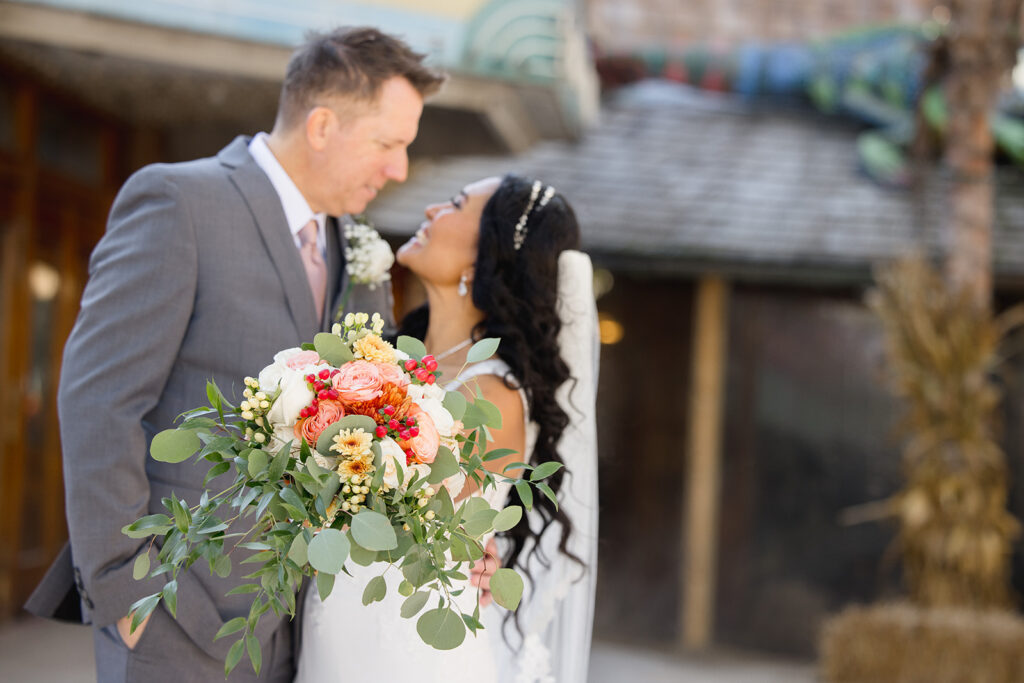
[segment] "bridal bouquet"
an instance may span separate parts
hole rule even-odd
[[[487,450],[487,428],[500,428],[501,417],[495,406],[479,396],[473,400],[437,385],[437,364],[418,340],[400,336],[395,349],[379,336],[384,323],[378,315],[350,314],[329,333],[317,334],[313,343],[282,351],[254,378],[245,378],[244,401],[234,407],[211,380],[206,387],[209,404],[183,414],[180,426],[155,435],[150,454],[159,461],[180,462],[194,456],[211,464],[205,482],[233,473],[233,482],[218,494],[206,490],[195,506],[173,495],[162,500],[168,514],[147,515],[122,529],[131,538],[153,538],[135,562],[134,577],[170,575],[161,592],[140,599],[132,607],[132,630],[163,600],[172,615],[176,615],[177,574],[204,560],[211,572],[226,578],[234,569],[232,551],[240,547],[252,552],[236,564],[255,566],[229,594],[253,594],[249,615],[225,622],[216,638],[239,634],[224,663],[226,676],[247,655],[257,673],[261,665],[261,646],[252,632],[267,611],[295,616],[295,595],[305,577],[314,578],[321,598],[326,598],[348,562],[401,570],[402,618],[418,617],[417,632],[428,645],[452,650],[480,628],[478,590],[476,609],[467,615],[453,598],[463,592],[469,565],[482,557],[484,535],[513,528],[523,516],[519,505],[495,511],[479,495],[457,500],[468,478],[483,490],[496,484],[497,477],[483,463],[511,454],[507,449]],[[494,602],[514,611],[522,595],[523,581],[513,569],[501,568],[490,579]],[[513,482],[525,504],[532,504],[532,487],[555,498],[544,480],[561,466],[553,462],[536,467],[514,462],[531,476]],[[388,587],[382,575],[367,581],[362,594],[364,605],[383,599]],[[492,356],[499,340],[484,339],[470,348],[467,363]],[[423,612],[432,595],[436,606]]]

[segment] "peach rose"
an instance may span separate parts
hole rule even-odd
[[[409,416],[415,418],[419,433],[415,437],[399,442],[403,449],[412,449],[416,462],[429,464],[433,462],[436,457],[440,442],[439,434],[429,414],[422,410],[417,404],[413,403],[409,411]]]
[[[375,364],[367,361],[355,360],[344,364],[333,380],[333,387],[339,394],[342,401],[347,402],[360,402],[373,400],[382,394],[382,386],[384,382],[380,372]]]
[[[310,446],[315,449],[320,434],[330,425],[344,417],[346,413],[341,401],[330,399],[320,400],[317,413],[307,418],[300,419],[294,426],[294,432],[297,439],[305,439]]]
[[[408,375],[399,366],[394,363],[375,362],[374,364],[377,368],[384,382],[392,384],[403,389],[409,385],[410,381]]]

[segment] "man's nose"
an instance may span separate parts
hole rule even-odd
[[[403,182],[407,179],[408,173],[408,156],[403,148],[394,159],[390,160],[385,170],[385,174],[388,179],[397,182]]]

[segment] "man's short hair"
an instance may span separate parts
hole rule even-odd
[[[424,55],[415,52],[402,40],[371,27],[340,27],[328,33],[312,33],[290,59],[280,97],[277,117],[287,128],[298,123],[321,98],[333,96],[349,97],[352,101],[371,103],[375,101],[384,82],[396,76],[405,78],[424,98],[439,90],[445,75],[423,65]]]

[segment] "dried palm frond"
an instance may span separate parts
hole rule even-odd
[[[1010,561],[1012,543],[1020,533],[1020,524],[1006,509],[1008,475],[1004,454],[997,440],[997,414],[1002,395],[994,376],[1002,360],[998,350],[1005,339],[1024,319],[1018,309],[998,317],[977,306],[966,295],[953,292],[923,258],[913,256],[881,270],[876,274],[877,286],[868,294],[868,304],[881,320],[885,332],[887,378],[895,394],[904,399],[907,410],[901,426],[907,438],[903,453],[906,485],[887,502],[900,527],[898,539],[911,598],[925,606],[1003,607],[1011,602]]]

